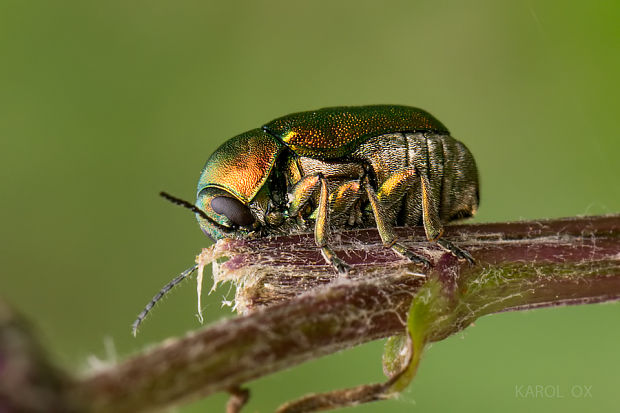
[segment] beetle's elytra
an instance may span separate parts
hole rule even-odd
[[[440,238],[445,224],[451,220],[473,216],[479,203],[478,174],[473,156],[463,144],[450,136],[446,127],[427,112],[413,107],[389,105],[334,107],[288,115],[230,139],[217,149],[207,161],[198,182],[196,206],[206,214],[197,214],[201,229],[212,238],[250,238],[306,231],[313,224],[316,243],[326,260],[344,274],[350,267],[335,254],[328,241],[329,230],[354,228],[377,227],[384,245],[405,257],[428,264],[425,258],[414,254],[398,242],[392,228],[396,225],[423,225],[429,241],[435,241],[461,258],[473,261],[467,252]]]
[[[479,198],[477,169],[472,155],[464,145],[450,136],[446,127],[427,112],[413,107],[389,105],[336,107],[292,114],[274,120],[261,127],[234,137],[222,144],[207,160],[198,181],[196,205],[162,193],[164,197],[194,211],[203,232],[215,240],[225,238],[245,239],[302,232],[313,226],[316,244],[326,261],[342,274],[350,269],[329,245],[328,234],[330,230],[377,227],[384,245],[410,260],[430,265],[427,259],[412,252],[399,242],[393,230],[394,225],[423,225],[429,241],[435,241],[458,257],[473,262],[473,258],[465,251],[441,238],[444,224],[453,220],[472,216],[477,209]],[[195,265],[182,273],[163,288],[144,309],[133,324],[134,336],[139,325],[160,298],[198,268],[200,280],[202,267]],[[198,315],[201,312],[199,287]]]

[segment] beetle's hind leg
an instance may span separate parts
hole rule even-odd
[[[440,220],[437,208],[438,202],[433,198],[428,177],[421,175],[422,195],[423,218],[423,222],[427,238],[430,242],[435,242],[443,248],[458,258],[468,261],[471,265],[475,265],[475,260],[468,252],[449,241],[441,238],[443,231],[443,227]]]
[[[364,185],[375,219],[378,231],[384,246],[389,247],[399,255],[404,257],[413,262],[421,263],[426,266],[430,266],[430,262],[424,257],[416,254],[411,251],[404,245],[397,241],[397,237],[392,227],[386,218],[381,204],[367,177],[364,180]],[[402,178],[405,180],[406,176]]]
[[[463,259],[467,261],[472,265],[475,265],[476,263],[474,259],[469,252],[461,248],[449,241],[442,238],[437,240],[437,244],[454,255],[455,256],[460,259]]]

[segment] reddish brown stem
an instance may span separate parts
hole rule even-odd
[[[426,279],[412,274],[424,271],[421,267],[401,261],[389,250],[381,247],[376,230],[344,232],[334,247],[342,257],[356,268],[349,279],[338,279],[317,252],[311,235],[285,237],[247,242],[234,241],[226,244],[232,258],[220,266],[219,279],[234,279],[239,283],[238,304],[244,315],[214,325],[180,339],[170,341],[104,371],[97,372],[79,382],[73,390],[93,412],[135,412],[174,405],[238,386],[252,379],[364,342],[404,332],[405,318],[413,296]],[[455,322],[441,330],[433,339],[437,340],[463,328],[477,317],[489,313],[547,306],[620,300],[620,215],[546,221],[454,226],[447,230],[445,236],[470,252],[478,262],[476,266],[460,263],[439,248],[421,241],[424,235],[418,230],[400,229],[399,234],[411,248],[434,261],[434,271],[467,307],[467,315],[453,317]],[[457,304],[454,311],[463,311]]]

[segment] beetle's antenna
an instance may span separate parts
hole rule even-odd
[[[132,325],[132,333],[134,337],[136,337],[138,328],[141,323],[146,317],[150,311],[161,298],[173,288],[194,272],[198,267],[198,263],[190,268],[184,271],[163,287],[153,298],[145,307],[143,311],[139,314],[137,318]]]
[[[159,195],[171,202],[175,204],[186,208],[199,215],[203,218],[210,221],[210,219],[204,211],[199,208],[195,205],[189,202],[173,196],[167,193],[162,191]]]

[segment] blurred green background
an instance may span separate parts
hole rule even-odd
[[[620,212],[618,115],[620,108],[620,2],[614,1],[577,2],[555,1],[312,1],[214,2],[194,1],[0,1],[0,154],[2,226],[0,292],[31,319],[57,362],[83,371],[95,357],[104,360],[121,358],[163,338],[196,329],[194,282],[181,286],[152,313],[135,340],[129,326],[143,306],[163,284],[191,264],[197,252],[208,243],[191,214],[161,200],[157,195],[161,189],[191,200],[200,169],[209,154],[226,139],[286,113],[336,105],[395,103],[422,107],[438,117],[475,154],[481,175],[482,203],[476,221],[484,222]],[[546,412],[610,411],[617,408],[619,380],[620,303],[487,316],[461,334],[432,346],[425,356],[415,382],[400,399],[358,407],[357,412],[463,411]],[[303,394],[382,380],[381,361],[382,342],[375,342],[253,382],[248,412],[272,410],[280,403]],[[220,303],[233,292],[225,285],[206,299],[207,323],[232,315]],[[517,386],[558,385],[558,397],[524,398],[517,394]],[[222,411],[226,395],[217,395],[178,410],[182,412]],[[571,397],[572,386],[591,386],[591,397]]]

